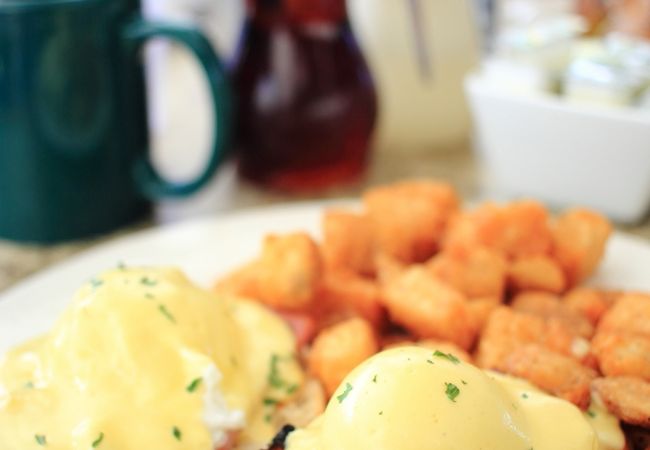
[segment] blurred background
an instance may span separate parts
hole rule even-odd
[[[210,214],[281,202],[357,196],[365,187],[409,177],[441,178],[450,182],[469,200],[535,197],[558,209],[580,204],[599,210],[636,234],[650,237],[646,216],[650,202],[650,0],[142,0],[144,18],[196,27],[202,31],[224,64],[233,101],[228,154],[205,185],[193,195],[155,200],[152,211],[114,230],[43,245],[4,237],[0,242],[0,290],[26,275],[102,240],[150,226]],[[151,160],[162,177],[178,184],[196,177],[211,158],[211,143],[215,136],[215,112],[204,68],[188,48],[158,37],[146,45],[144,55]]]

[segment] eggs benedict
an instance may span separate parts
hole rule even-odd
[[[624,438],[617,425],[605,438],[612,447],[602,445],[594,428],[579,409],[566,401],[544,394],[525,381],[483,371],[458,359],[451,354],[414,347],[402,347],[379,353],[360,365],[347,376],[330,401],[324,413],[307,427],[290,433],[286,441],[286,450],[470,450],[474,449],[493,450],[589,450],[623,448]]]
[[[0,447],[4,450],[23,450],[45,448],[52,450],[111,449],[123,450],[168,449],[215,450],[231,444],[263,443],[273,435],[271,416],[277,406],[292,396],[303,384],[303,373],[296,358],[293,334],[282,320],[259,304],[240,299],[220,298],[195,286],[180,271],[169,269],[122,269],[107,271],[84,285],[50,333],[9,352],[0,363]]]

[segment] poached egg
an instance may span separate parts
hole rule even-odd
[[[212,450],[220,448],[236,436],[239,444],[266,442],[274,434],[270,419],[276,405],[291,397],[303,382],[303,373],[295,355],[296,347],[292,332],[280,318],[260,305],[243,299],[221,298],[192,284],[180,271],[172,269],[123,269],[106,272],[82,286],[65,312],[48,334],[11,351],[0,362],[0,447],[4,450],[23,450],[45,448],[52,450],[112,449],[117,450],[165,449]]]

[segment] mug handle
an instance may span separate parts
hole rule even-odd
[[[207,39],[204,35],[194,28],[159,22],[148,21],[138,18],[125,26],[122,36],[125,41],[138,49],[142,47],[147,40],[154,37],[165,37],[183,44],[196,55],[207,76],[209,86],[214,105],[215,129],[210,157],[204,169],[195,179],[183,183],[171,182],[164,179],[152,165],[147,155],[136,160],[133,170],[136,184],[142,194],[151,199],[157,199],[163,197],[181,197],[193,193],[203,186],[211,177],[226,155],[231,133],[232,119],[232,102],[231,93],[226,73],[223,65]]]

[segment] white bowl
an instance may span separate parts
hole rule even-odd
[[[543,94],[519,93],[487,82],[476,75],[470,75],[464,83],[474,120],[477,143],[495,187],[510,196],[535,197],[557,207],[586,206],[600,211],[620,222],[636,222],[643,218],[650,205],[650,112],[628,108],[612,108],[568,103],[558,97]]]

